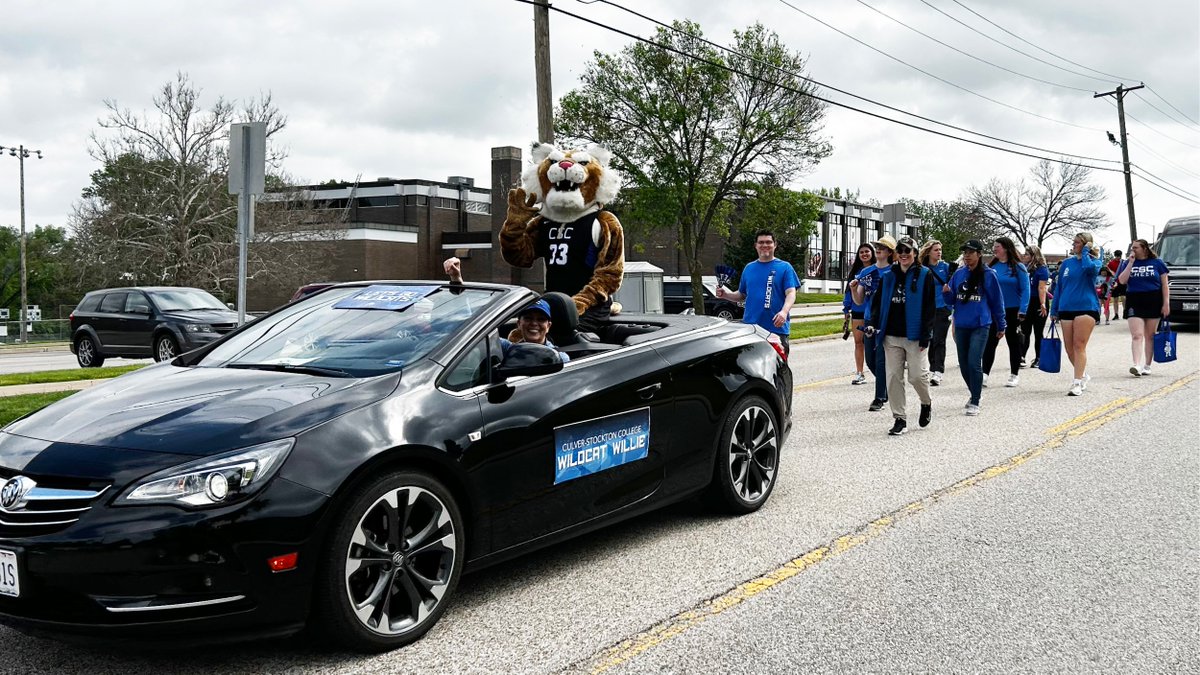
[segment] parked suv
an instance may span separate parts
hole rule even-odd
[[[663,279],[663,294],[664,312],[668,314],[677,314],[693,308],[691,277],[678,277],[668,276]],[[716,278],[704,276],[702,280],[702,290],[705,314],[729,320],[741,320],[745,305],[716,297]]]
[[[177,355],[213,341],[237,326],[237,314],[208,292],[194,288],[168,287],[131,287],[92,291],[86,295],[69,317],[72,337],[71,348],[81,367],[100,367],[108,357],[153,358],[157,361],[173,359]]]

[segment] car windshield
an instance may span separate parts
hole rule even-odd
[[[1200,266],[1200,236],[1193,234],[1167,235],[1160,240],[1158,255],[1168,267],[1193,267]]]
[[[227,306],[208,292],[197,289],[174,289],[162,291],[152,291],[150,294],[160,310],[165,312],[176,311],[210,310],[214,309],[221,310],[228,310]]]
[[[449,288],[438,286],[378,285],[337,288],[301,301],[259,321],[219,345],[199,362],[199,366],[283,370],[335,376],[369,377],[399,370],[423,357],[466,323],[494,299],[498,292],[477,289]]]

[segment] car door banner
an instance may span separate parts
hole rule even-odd
[[[647,457],[650,435],[649,407],[555,428],[555,484],[596,473]]]
[[[396,311],[404,309],[435,291],[440,286],[408,286],[372,285],[347,298],[340,301],[333,306],[334,309],[372,309]]]

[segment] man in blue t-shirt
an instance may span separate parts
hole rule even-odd
[[[738,291],[730,291],[718,285],[716,296],[738,302],[745,301],[743,322],[750,324],[756,324],[770,332],[779,335],[786,355],[790,355],[790,314],[799,284],[799,279],[792,265],[775,257],[776,244],[773,232],[766,230],[761,230],[755,233],[755,242],[758,259],[748,264],[742,272]]]

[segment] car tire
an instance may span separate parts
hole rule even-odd
[[[97,368],[103,365],[105,358],[95,340],[89,335],[85,334],[77,338],[75,344],[75,350],[79,366],[85,368]]]
[[[401,647],[422,637],[440,618],[452,596],[460,578],[465,554],[465,535],[462,517],[452,493],[439,481],[425,473],[404,471],[387,474],[360,490],[355,488],[354,495],[333,520],[315,588],[313,629],[340,647],[363,652],[381,652]]]
[[[707,496],[710,504],[719,510],[736,514],[746,514],[757,510],[767,501],[776,483],[780,454],[778,422],[771,407],[762,397],[751,395],[740,399],[727,414],[719,436],[714,474]]]
[[[727,307],[720,307],[716,313],[716,317],[729,321],[735,320],[736,316],[735,312],[731,309]]]
[[[164,333],[157,336],[154,340],[152,356],[156,362],[167,361],[173,360],[179,353],[179,348],[178,343],[172,335]]]

